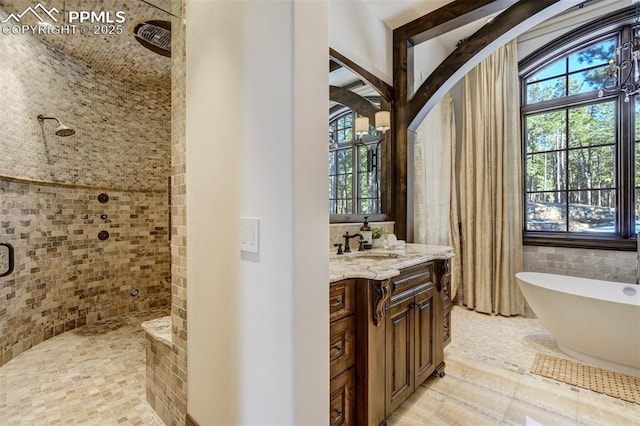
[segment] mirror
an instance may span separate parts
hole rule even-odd
[[[363,74],[374,80],[378,80],[347,59],[332,50],[329,71],[330,92],[328,137],[329,149],[329,205],[331,222],[360,222],[364,216],[369,216],[372,221],[387,220],[391,218],[390,186],[391,132],[391,100],[388,93],[381,93]]]

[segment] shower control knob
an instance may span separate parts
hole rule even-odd
[[[108,215],[107,214],[103,214],[99,217],[101,217],[101,219],[106,220],[108,219]]]
[[[103,241],[108,239],[110,235],[108,231],[103,231],[105,230],[98,232],[98,236],[99,240]]]
[[[109,197],[108,194],[104,193],[102,193],[98,195],[98,201],[101,203],[106,203],[109,201]]]

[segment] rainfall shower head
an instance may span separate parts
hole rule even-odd
[[[55,117],[48,117],[41,114],[37,116],[38,121],[42,123],[45,120],[56,120],[60,126],[55,130],[55,134],[62,137],[71,136],[75,134],[75,130],[69,127],[64,125],[60,120]]]
[[[151,20],[137,24],[133,30],[136,41],[146,48],[156,53],[166,57],[171,57],[171,24],[169,21],[155,20]]]

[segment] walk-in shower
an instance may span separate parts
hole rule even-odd
[[[60,126],[55,130],[55,134],[62,137],[71,136],[76,133],[74,129],[64,125],[60,120],[52,116],[48,117],[41,114],[36,117],[41,124],[46,120],[56,120]]]

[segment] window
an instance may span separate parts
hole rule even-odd
[[[374,130],[360,139],[354,137],[355,114],[351,110],[347,110],[333,119],[329,124],[329,195],[330,215],[377,214],[381,212],[381,173],[382,155],[381,142],[384,136],[378,136]]]
[[[524,241],[528,244],[541,244],[614,248],[627,248],[636,229],[640,230],[640,99],[626,100],[623,91],[601,90],[609,77],[610,59],[618,59],[615,52],[632,33],[630,26],[613,33],[588,42],[568,44],[553,52],[541,52],[536,54],[547,59],[536,64],[527,64],[522,76],[522,121],[524,220]]]

